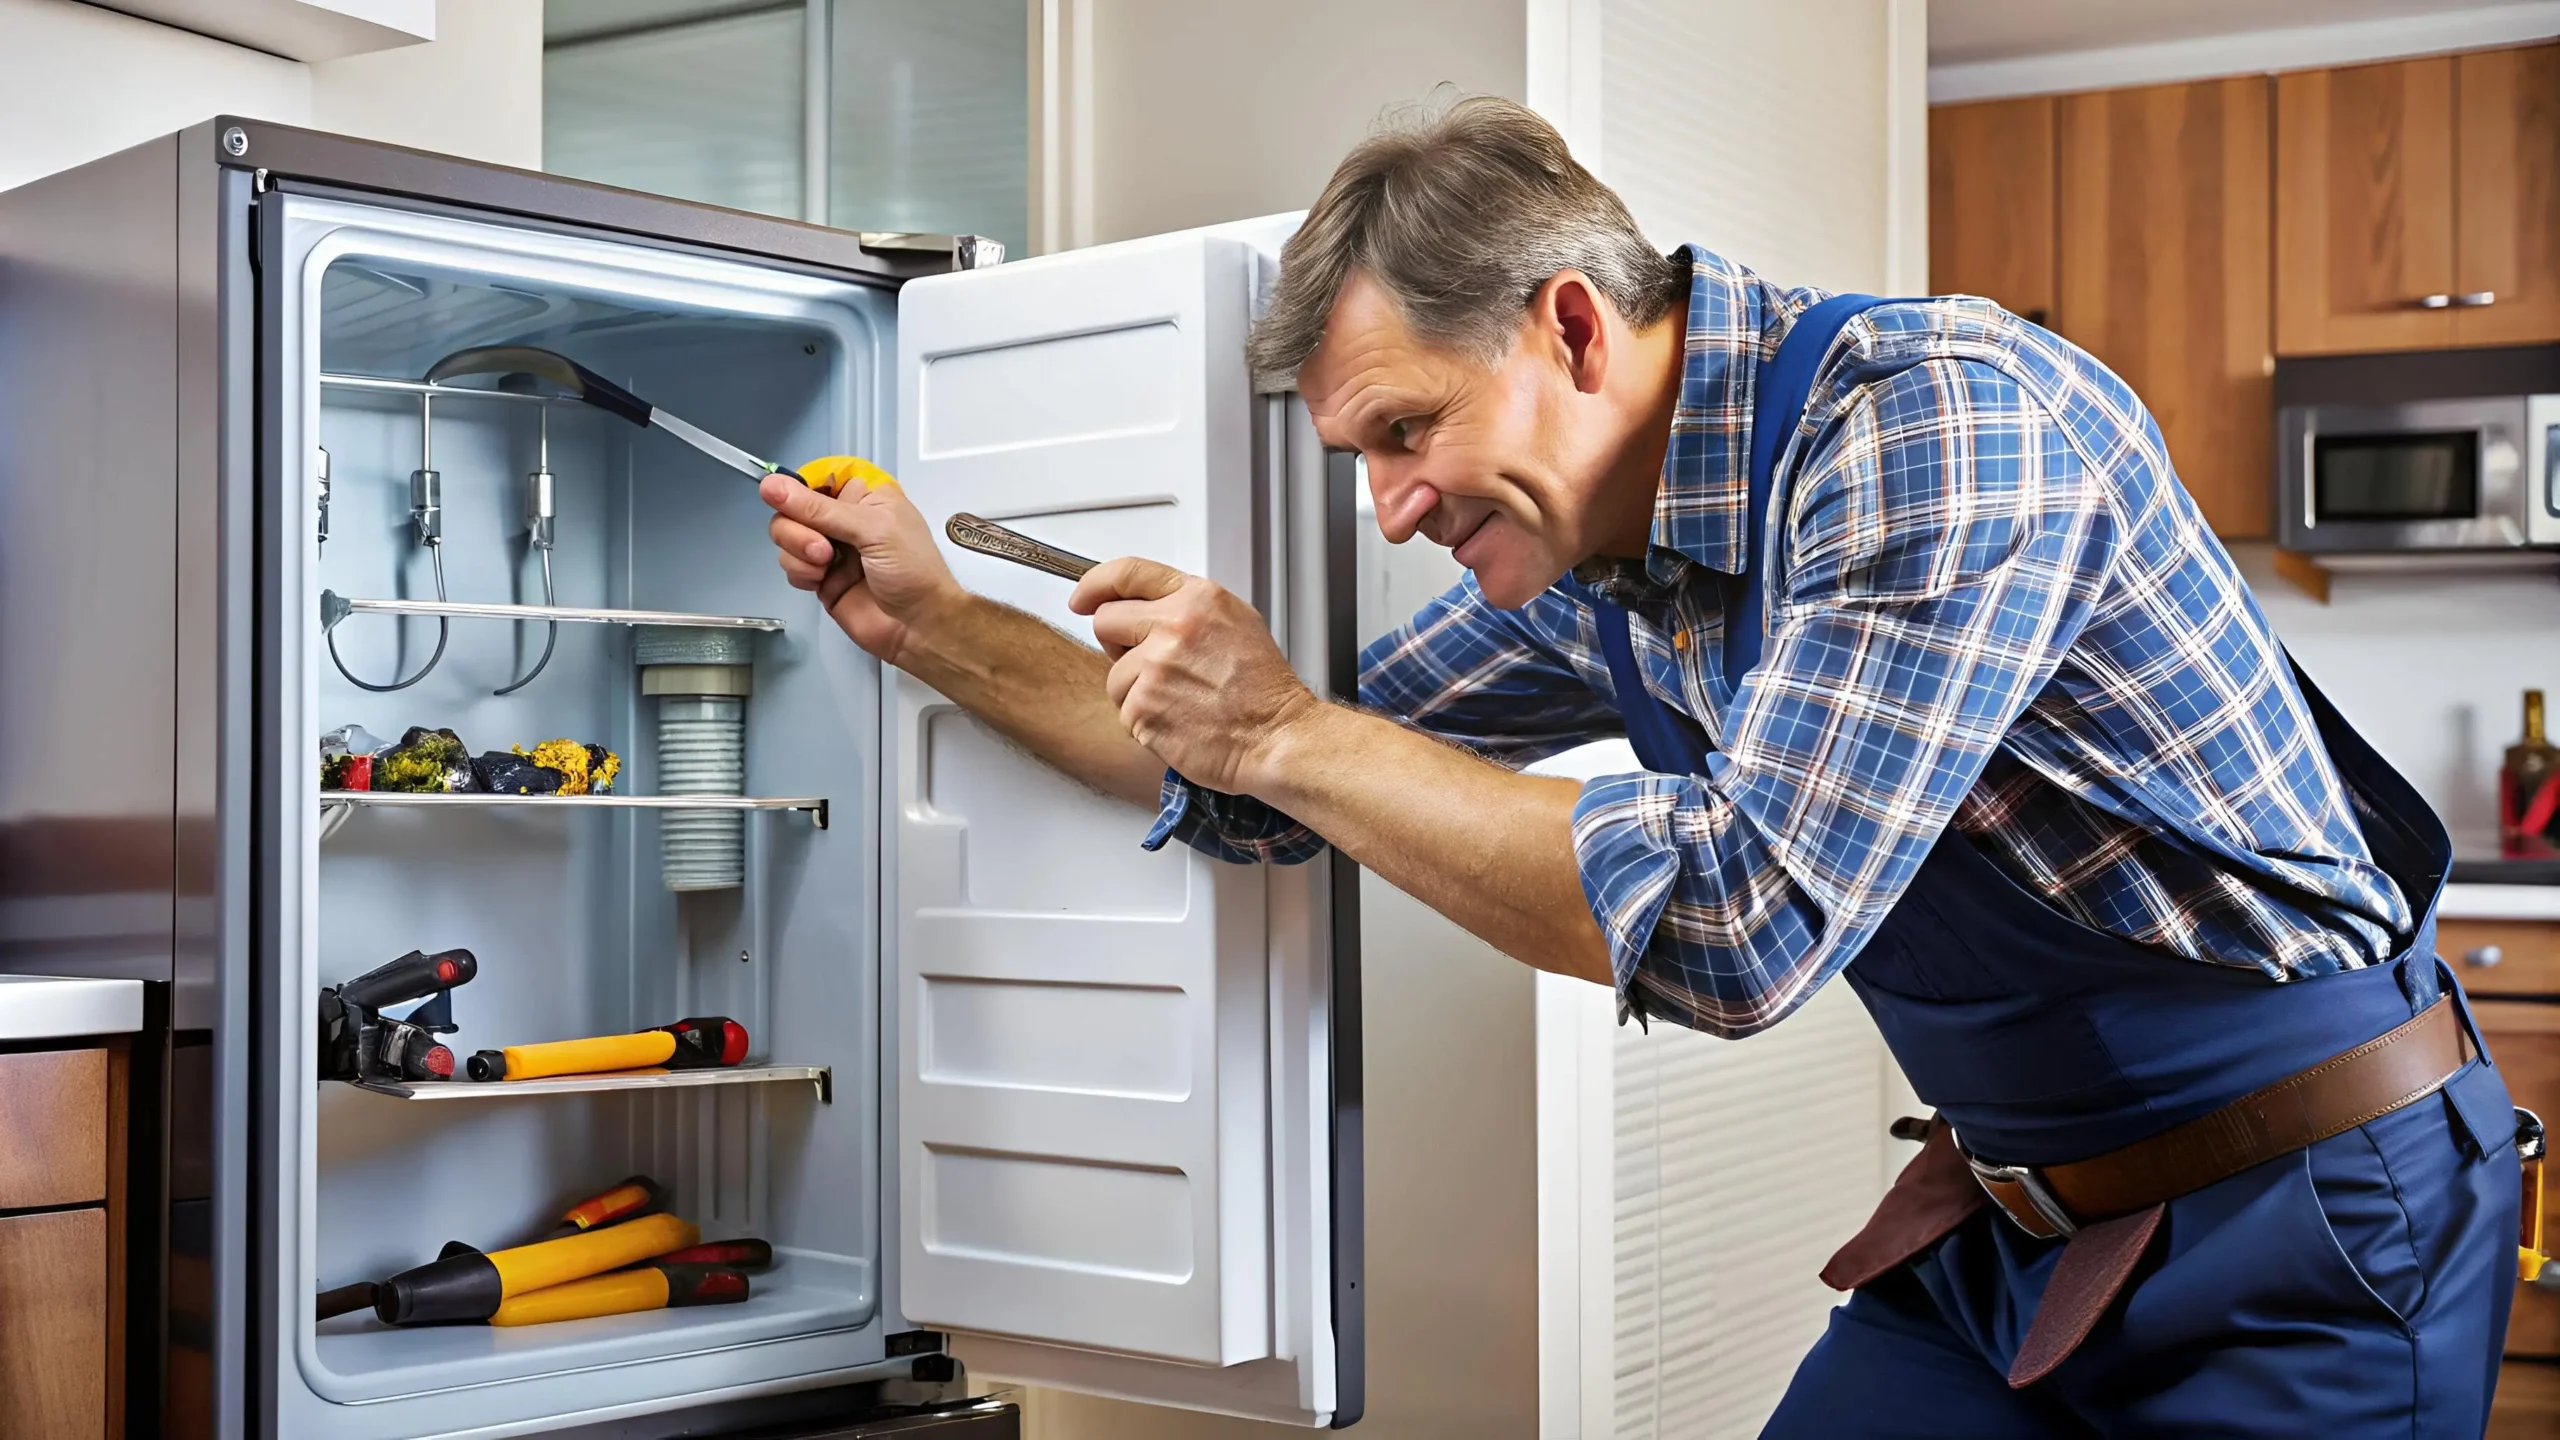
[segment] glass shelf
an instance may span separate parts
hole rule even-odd
[[[351,614],[442,617],[518,621],[544,621],[781,632],[785,624],[773,618],[646,610],[628,610],[593,607],[345,597],[325,590],[320,598],[323,628],[330,628]]]
[[[762,1065],[688,1070],[649,1070],[511,1081],[482,1082],[454,1080],[411,1083],[385,1080],[341,1081],[363,1091],[409,1101],[472,1101],[559,1094],[645,1091],[782,1082],[814,1084],[822,1103],[832,1103],[832,1068],[827,1066]]]

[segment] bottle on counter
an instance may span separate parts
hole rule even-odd
[[[2499,782],[2501,853],[2507,859],[2536,859],[2560,856],[2560,848],[2552,838],[2555,814],[2560,811],[2560,749],[2548,743],[2545,732],[2543,691],[2533,688],[2524,692],[2524,731],[2522,740],[2505,751]]]

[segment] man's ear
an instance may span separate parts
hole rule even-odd
[[[1601,389],[1610,356],[1607,303],[1590,280],[1578,270],[1566,269],[1550,277],[1531,299],[1531,324],[1552,339],[1579,392],[1593,395]]]

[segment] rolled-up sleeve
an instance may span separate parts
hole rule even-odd
[[[1588,781],[1575,809],[1573,840],[1586,896],[1610,949],[1622,1010],[1724,1035],[1751,1034],[1782,1018],[1852,959],[1901,896],[2014,720],[2052,677],[2099,595],[2117,538],[2101,489],[2061,430],[2013,381],[1983,364],[1941,360],[1903,371],[1857,398],[1792,489],[1784,582],[1769,597],[1772,630],[1760,666],[1744,677],[1726,717],[1724,746],[1701,775],[1619,774]]]
[[[1359,689],[1363,707],[1509,763],[1524,764],[1620,730],[1614,703],[1596,693],[1549,635],[1575,629],[1574,602],[1550,590],[1519,611],[1500,610],[1486,600],[1471,575],[1421,609],[1406,625],[1370,644],[1361,657]],[[1175,840],[1230,863],[1298,863],[1323,852],[1322,837],[1257,799],[1210,790],[1167,771],[1158,818],[1143,842],[1151,850]]]

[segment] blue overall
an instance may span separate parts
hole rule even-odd
[[[2014,1390],[2006,1379],[2064,1242],[2033,1237],[1988,1206],[1913,1259],[1853,1293],[1803,1363],[1763,1436],[1834,1440],[1844,1437],[2173,1436],[2478,1437],[2484,1429],[2513,1291],[2519,1191],[2512,1106],[2483,1049],[2439,1094],[2173,1201],[2132,1277],[2078,1348],[2042,1381]],[[2297,679],[2379,864],[2424,916],[2409,947],[2390,964],[2279,986],[2257,971],[2166,956],[2076,922],[2020,887],[1951,826],[1941,835],[1893,911],[1845,972],[1913,1086],[1982,1160],[2032,1166],[2086,1159],[2160,1132],[2381,1035],[2459,988],[2434,954],[2434,905],[2450,860],[2447,836],[2431,811],[2297,670]],[[1728,593],[1726,672],[1736,680],[1756,664],[1763,639],[1765,543],[1783,440],[1795,433],[1814,374],[1841,325],[1876,299],[1844,295],[1807,312],[1761,377],[1756,399],[1749,512],[1754,560]],[[1623,609],[1598,601],[1599,630],[1630,740],[1648,770],[1705,773],[1703,735],[1643,685]]]

